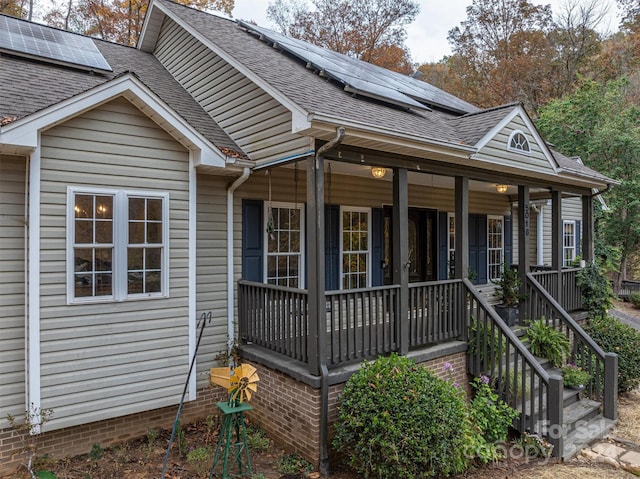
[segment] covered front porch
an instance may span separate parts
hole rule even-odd
[[[298,206],[297,226],[282,226],[265,217],[271,213],[271,172],[268,176],[268,198],[252,209],[243,208],[243,226],[253,232],[243,231],[243,252],[258,250],[252,242],[265,233],[254,225],[266,225],[265,241],[279,252],[283,227],[290,245],[293,230],[298,229],[299,254],[286,256],[285,274],[277,273],[282,256],[243,256],[243,278],[238,284],[239,344],[251,344],[305,365],[310,375],[319,376],[323,363],[329,369],[394,352],[403,353],[451,341],[467,341],[471,318],[470,295],[483,293],[488,304],[497,303],[492,282],[506,265],[517,262],[524,295],[529,277],[535,278],[566,312],[581,309],[581,294],[575,280],[579,268],[568,266],[567,231],[563,216],[563,198],[577,199],[581,211],[579,248],[572,251],[588,262],[593,256],[592,215],[593,197],[590,189],[550,183],[514,175],[508,181],[506,176],[462,167],[454,169],[426,161],[419,162],[397,155],[386,155],[346,146],[338,146],[322,155],[316,155],[295,165],[278,165],[294,179],[295,201]],[[383,168],[391,178],[383,183],[362,180],[377,208],[351,208],[355,213],[336,205],[335,172],[368,171],[374,167]],[[532,235],[531,204],[545,202],[551,206],[549,244],[540,245],[542,235]],[[416,204],[417,191],[449,196],[450,208],[438,209],[429,204]],[[509,214],[481,216],[482,206],[469,203],[472,194],[477,203],[491,204],[489,189],[502,205],[493,210]],[[520,310],[520,320],[540,318],[530,307],[526,299]],[[362,214],[366,220],[349,230],[344,226],[351,214]],[[537,264],[541,247],[550,250],[544,269]],[[306,194],[298,200],[298,177],[305,176]],[[289,271],[304,264],[306,283]],[[411,213],[424,213],[422,234]],[[503,193],[495,193],[496,179],[509,189]],[[262,269],[256,274],[244,274],[256,264]],[[391,185],[388,197],[380,186]],[[330,223],[342,224],[335,233]],[[355,250],[347,256],[346,247]],[[376,240],[374,229],[381,230]],[[289,215],[294,209],[282,209]]]

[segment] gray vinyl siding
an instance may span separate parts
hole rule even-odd
[[[546,173],[552,173],[553,169],[539,145],[520,116],[518,115],[478,152],[478,156],[491,162],[501,165],[520,168],[524,168],[530,171]],[[508,149],[508,143],[511,133],[515,130],[519,130],[524,133],[529,143],[531,151],[530,154],[516,152]]]
[[[198,388],[207,387],[209,383],[209,368],[227,365],[215,361],[215,357],[227,349],[227,256],[226,193],[229,178],[206,175],[199,175],[197,183],[198,198],[197,217],[197,263],[196,268],[197,314],[198,318],[204,313],[212,312],[213,321],[206,326],[199,349],[196,366]]]
[[[0,240],[0,392],[0,429],[7,427],[6,415],[11,414],[19,420],[23,418],[25,407],[25,262],[25,188],[26,162],[25,157],[0,156]]]
[[[551,204],[542,206],[543,216],[543,265],[550,266],[552,263],[552,206]],[[562,198],[562,220],[582,220],[582,201],[581,197]],[[530,218],[530,236],[529,259],[530,264],[534,265],[538,264],[537,257],[537,241],[538,213],[532,210]],[[513,222],[514,254],[514,261],[517,261],[518,247],[518,234],[517,207],[513,207],[513,212],[514,218]]]
[[[188,346],[188,151],[125,99],[117,99],[42,133],[41,166],[41,358],[41,405],[55,411],[48,428],[56,429],[175,404],[179,401],[189,363]],[[88,304],[66,304],[66,237],[67,187],[74,186],[155,191],[169,194],[169,297]]]
[[[167,18],[164,23],[156,45],[155,56],[176,79],[243,150],[250,158],[258,162],[267,161],[304,153],[313,148],[312,139],[292,134],[292,113],[232,66],[175,23]]]

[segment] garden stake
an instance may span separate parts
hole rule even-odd
[[[210,310],[208,313],[202,313],[200,320],[202,323],[195,350],[191,359],[188,375],[186,380],[176,416],[163,463],[161,479],[164,479],[167,465],[170,453],[177,429],[185,395],[187,391],[190,378],[199,346],[206,324],[212,320],[212,314]]]

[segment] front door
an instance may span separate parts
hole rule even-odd
[[[408,211],[408,236],[409,282],[416,282],[433,281],[437,279],[437,210],[411,207]],[[386,266],[385,271],[385,284],[391,284],[393,267],[392,262],[392,239],[391,222],[392,208],[387,206],[384,210],[384,245]]]

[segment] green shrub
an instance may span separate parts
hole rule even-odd
[[[349,379],[342,394],[335,428],[336,434],[332,443],[338,451],[346,453],[350,466],[367,477],[408,479],[450,474],[463,471],[467,465],[463,452],[466,438],[470,435],[466,406],[462,393],[452,384],[436,376],[433,372],[405,357],[393,356],[363,363],[359,371]]]
[[[640,309],[640,292],[631,292],[629,295],[629,300],[636,309]]]
[[[480,378],[476,378],[472,383],[475,393],[469,408],[471,422],[478,428],[482,436],[487,443],[493,443],[506,440],[509,427],[512,425],[513,420],[520,414],[503,401],[499,399],[497,394],[489,387],[490,379],[486,376],[481,376]]]
[[[555,366],[560,367],[564,362],[564,358],[569,355],[570,349],[570,343],[568,338],[561,332],[557,330],[551,325],[546,325],[544,318],[536,321],[532,321],[526,333],[526,337],[530,342],[530,350],[533,355],[547,359]]]
[[[256,427],[247,427],[247,443],[250,451],[263,452],[269,449],[270,444],[270,440],[262,430]]]
[[[277,471],[281,474],[295,474],[304,473],[304,474],[312,472],[314,470],[314,466],[309,462],[302,458],[298,455],[294,453],[295,454],[288,454],[283,456],[279,459],[277,467]]]
[[[588,311],[592,317],[605,317],[609,309],[612,305],[612,301],[614,297],[613,289],[609,280],[604,273],[603,269],[598,262],[592,261],[584,268],[578,272],[576,280],[577,285],[581,288],[583,308]]]
[[[587,331],[597,344],[606,352],[612,352],[618,354],[618,390],[622,392],[634,389],[640,385],[640,333],[632,327],[621,322],[615,318],[608,316],[591,320],[587,328]]]

